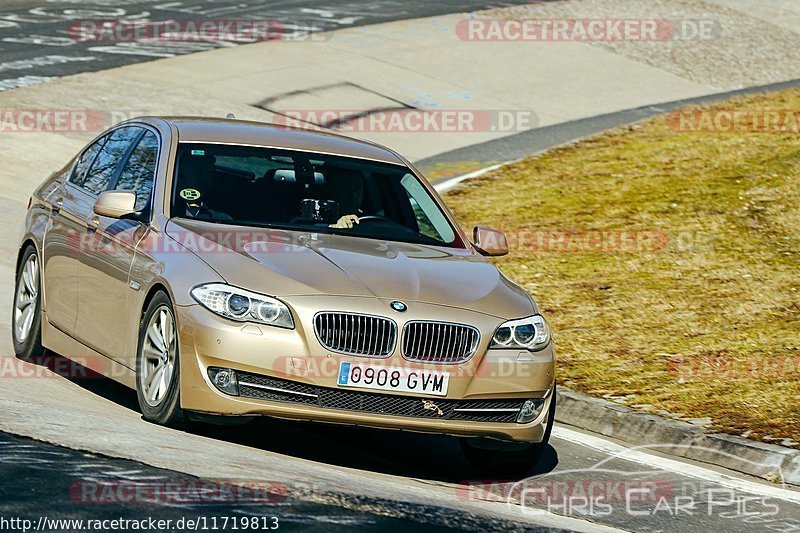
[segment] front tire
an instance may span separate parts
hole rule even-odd
[[[179,347],[175,317],[170,299],[164,292],[159,291],[152,298],[144,314],[140,327],[136,367],[136,385],[138,402],[145,420],[161,425],[178,428],[184,427],[186,418],[183,410],[180,406],[180,366]]]
[[[34,246],[29,244],[24,250],[17,268],[16,285],[12,313],[12,337],[16,356],[24,360],[28,360],[35,356],[41,356],[44,352],[41,342],[41,281],[38,255]]]
[[[556,401],[556,390],[554,385],[551,395],[551,400],[548,410],[545,431],[542,441],[538,443],[505,443],[498,441],[465,438],[461,439],[462,448],[467,459],[476,471],[482,475],[501,476],[517,476],[529,473],[539,462],[543,453],[547,448],[555,417]]]

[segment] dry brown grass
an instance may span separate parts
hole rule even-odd
[[[703,133],[674,131],[662,116],[515,163],[468,182],[445,198],[465,226],[481,223],[506,231],[513,246],[511,255],[497,260],[498,266],[532,293],[554,328],[559,359],[559,381],[577,390],[600,396],[630,396],[624,402],[687,417],[711,417],[714,429],[795,446],[800,439],[800,167],[800,133]],[[714,107],[722,109],[800,109],[800,90],[735,99]],[[611,240],[602,251],[578,233],[562,244],[541,248],[547,231],[598,231],[607,237],[638,237],[637,245],[628,240],[620,247]]]

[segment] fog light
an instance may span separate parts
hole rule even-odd
[[[217,368],[208,368],[209,376],[213,384],[221,391],[227,394],[238,396],[239,394],[238,381],[235,371],[231,369]]]
[[[544,399],[530,399],[525,401],[519,412],[517,419],[517,423],[528,423],[536,419],[541,412],[544,405]]]

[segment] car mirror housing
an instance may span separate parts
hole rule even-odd
[[[112,218],[122,218],[127,215],[135,214],[136,193],[132,191],[104,191],[99,196],[93,207],[93,211],[95,214]]]
[[[483,226],[475,226],[473,229],[473,244],[479,253],[485,256],[502,256],[508,254],[509,249],[506,237],[502,232]]]

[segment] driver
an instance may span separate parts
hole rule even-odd
[[[339,218],[336,223],[328,225],[333,228],[344,228],[348,229],[352,228],[360,222],[359,217],[354,214],[348,214],[350,215],[345,215]]]
[[[340,213],[348,213],[341,216],[335,223],[330,225],[331,228],[352,228],[359,223],[359,214],[364,214],[360,208],[362,204],[364,189],[363,178],[360,172],[347,169],[331,169],[330,175],[332,179],[329,182],[327,188],[327,198],[338,203]]]

